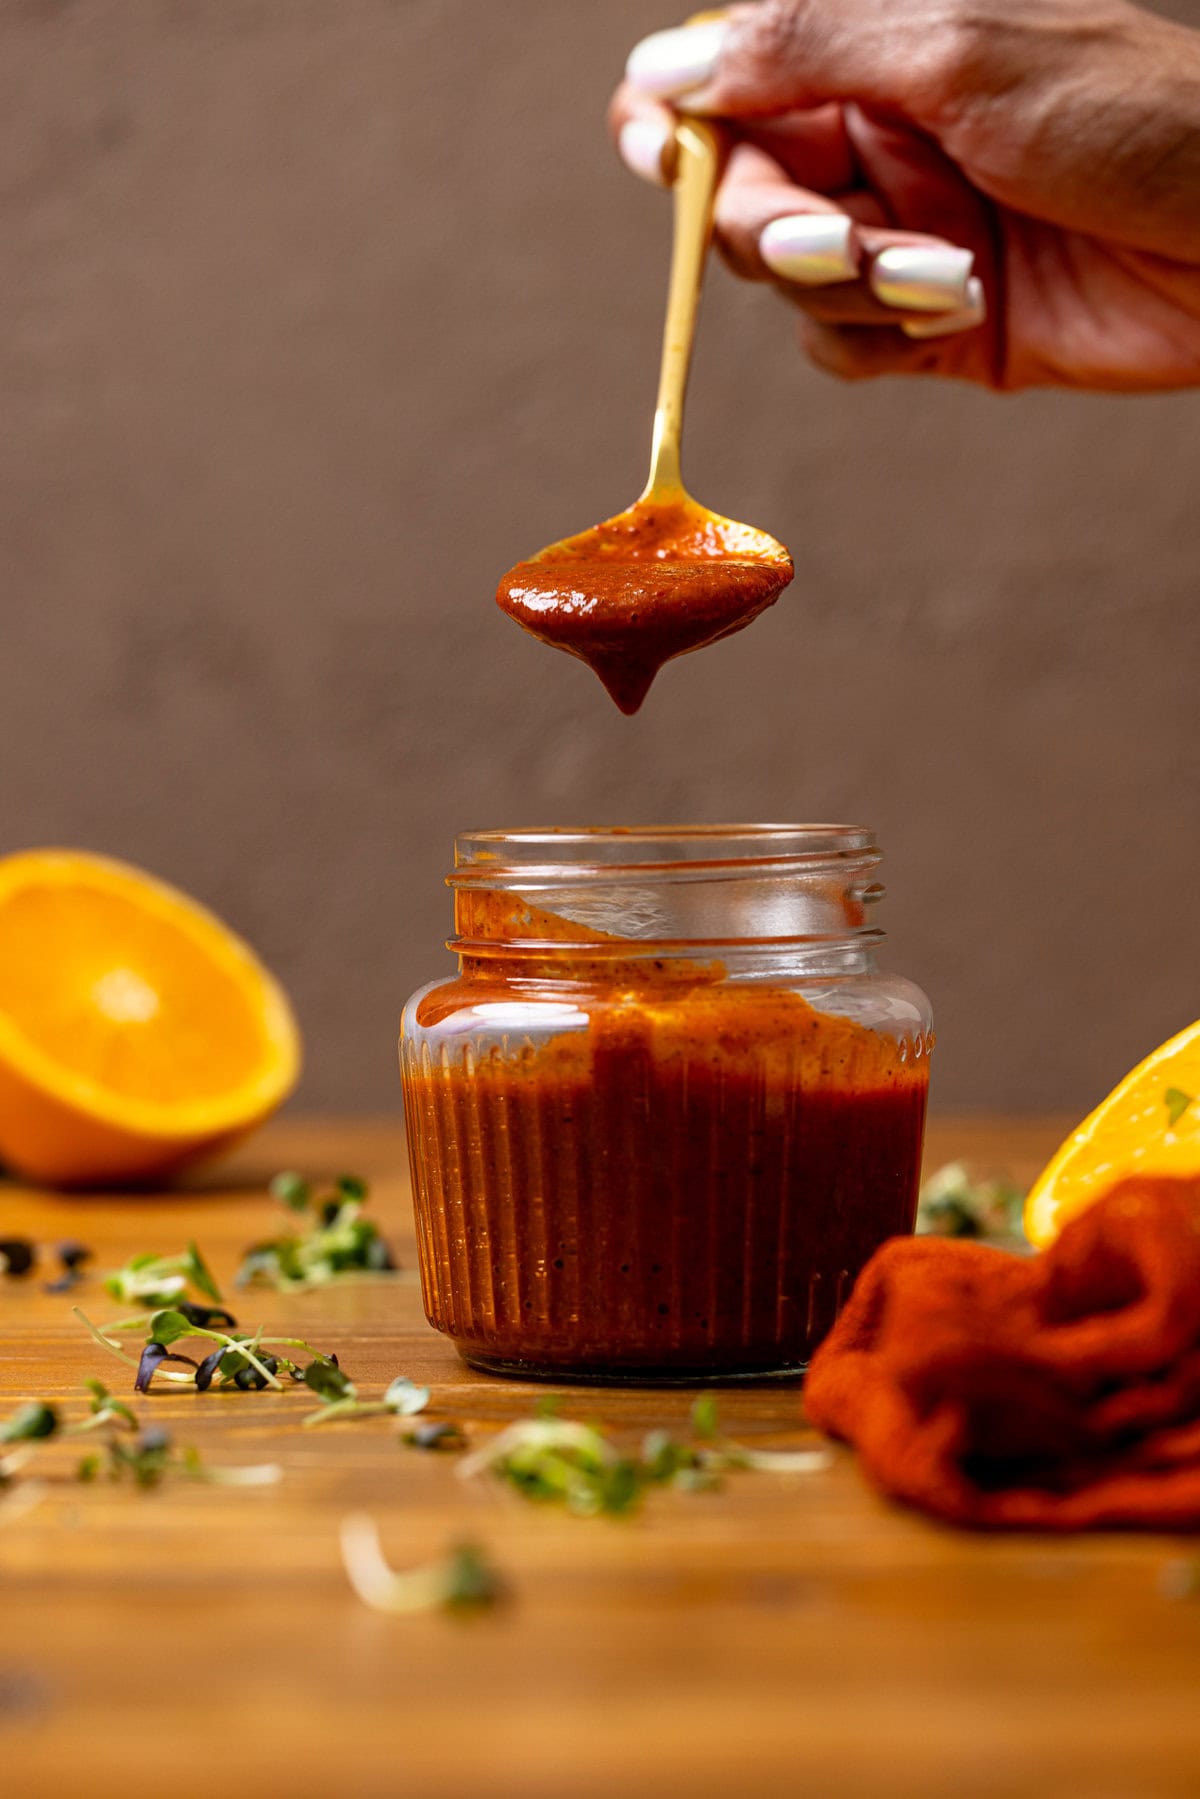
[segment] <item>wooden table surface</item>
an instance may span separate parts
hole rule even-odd
[[[49,1491],[37,1508],[0,1525],[0,1789],[8,1799],[145,1792],[363,1799],[376,1795],[743,1795],[1145,1799],[1200,1793],[1200,1604],[1164,1592],[1162,1571],[1188,1550],[1182,1539],[1113,1534],[1067,1539],[959,1535],[891,1507],[866,1488],[848,1451],[818,1475],[732,1475],[720,1493],[653,1492],[633,1519],[577,1519],[527,1502],[492,1478],[457,1479],[454,1458],[402,1448],[390,1419],[300,1431],[307,1394],[217,1394],[155,1392],[139,1408],[216,1463],[278,1461],[286,1476],[276,1488],[231,1490],[178,1481],[151,1491],[71,1479],[81,1444],[50,1444],[38,1457]],[[65,1198],[0,1187],[0,1232],[89,1241],[103,1270],[146,1248],[170,1252],[194,1235],[227,1282],[243,1247],[278,1223],[263,1183],[279,1167],[368,1176],[378,1214],[410,1272],[415,1259],[400,1130],[392,1124],[283,1122],[184,1192],[158,1198]],[[240,1294],[238,1316],[328,1345],[367,1390],[402,1372],[434,1389],[428,1417],[460,1419],[474,1439],[531,1409],[539,1390],[473,1374],[425,1323],[412,1274],[303,1295]],[[338,1520],[351,1509],[374,1515],[394,1566],[425,1561],[463,1537],[482,1543],[511,1586],[508,1603],[481,1616],[389,1617],[367,1610],[350,1589],[338,1554]],[[73,1413],[87,1374],[122,1388],[125,1377],[39,1280],[0,1282],[0,1417],[21,1397],[47,1397]],[[957,1121],[932,1128],[927,1166],[959,1155],[1025,1180],[1058,1140],[1064,1121]],[[573,1389],[563,1413],[601,1420],[632,1443],[650,1426],[683,1427],[692,1395],[668,1390]],[[781,1445],[805,1442],[797,1388],[758,1386],[722,1395],[722,1422],[742,1440]],[[73,1297],[102,1319],[116,1314],[93,1278]]]

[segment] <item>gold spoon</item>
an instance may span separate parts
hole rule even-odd
[[[680,446],[686,390],[722,155],[721,141],[713,126],[686,118],[677,127],[677,170],[674,185],[674,240],[649,476],[645,490],[632,507],[583,533],[554,542],[508,572],[496,593],[500,607],[538,638],[589,663],[623,713],[636,712],[663,662],[742,629],[776,599],[795,573],[789,552],[771,535],[703,508],[684,488],[680,468]]]

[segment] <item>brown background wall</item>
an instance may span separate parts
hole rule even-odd
[[[442,966],[449,899],[440,885],[454,829],[474,825],[843,817],[875,824],[888,852],[890,960],[928,985],[939,1011],[942,1106],[1083,1107],[1141,1052],[1200,1011],[1198,681],[1200,395],[1134,400],[984,394],[903,384],[845,390],[801,364],[780,302],[715,275],[703,321],[687,466],[701,496],[786,538],[800,571],[786,599],[742,638],[668,669],[640,718],[620,719],[588,672],[521,636],[490,603],[496,576],[519,555],[632,499],[644,469],[664,278],[668,205],[624,174],[605,142],[601,107],[630,42],[671,17],[658,0],[0,0],[1,848],[65,841],[143,862],[218,907],[262,948],[294,993],[309,1043],[305,1103],[370,1109],[395,1103],[392,1038],[403,995]],[[1200,0],[1174,9],[1200,26]]]

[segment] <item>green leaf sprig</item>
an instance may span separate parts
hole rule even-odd
[[[341,1521],[340,1540],[343,1561],[352,1587],[364,1604],[377,1611],[395,1615],[411,1615],[440,1610],[458,1613],[488,1609],[505,1597],[505,1584],[480,1547],[472,1544],[457,1545],[443,1560],[399,1572],[392,1569],[384,1557],[377,1526],[366,1514],[350,1514]]]
[[[402,1375],[391,1382],[379,1400],[361,1401],[357,1389],[340,1368],[313,1363],[304,1373],[305,1382],[322,1400],[322,1408],[305,1416],[301,1425],[307,1428],[330,1422],[386,1415],[402,1417],[416,1415],[425,1409],[430,1400],[430,1389],[417,1385]]]
[[[184,1253],[172,1256],[161,1256],[150,1253],[134,1256],[126,1265],[104,1277],[104,1288],[109,1295],[122,1303],[140,1305],[149,1309],[159,1309],[179,1300],[190,1286],[205,1298],[220,1306],[222,1296],[194,1241]]]
[[[44,1484],[31,1480],[17,1481],[17,1477],[35,1456],[35,1446],[58,1433],[60,1426],[58,1408],[42,1399],[23,1403],[9,1418],[0,1422],[0,1445],[20,1445],[0,1456],[0,1523],[9,1524],[39,1504],[46,1491]]]
[[[59,1415],[56,1407],[44,1400],[24,1403],[6,1420],[0,1423],[0,1443],[28,1442],[46,1438],[55,1434],[59,1428]]]
[[[139,1316],[97,1326],[76,1306],[74,1312],[98,1344],[136,1370],[135,1391],[146,1392],[165,1363],[185,1365],[192,1370],[188,1375],[163,1370],[162,1379],[206,1391],[212,1386],[244,1390],[283,1389],[281,1373],[298,1382],[306,1378],[306,1368],[282,1351],[295,1348],[323,1365],[337,1367],[336,1356],[326,1356],[301,1338],[264,1336],[261,1329],[252,1334],[238,1334],[197,1324],[180,1309],[163,1309],[146,1318]],[[199,1362],[172,1349],[176,1343],[192,1338],[206,1339],[219,1345]],[[125,1350],[119,1338],[132,1330],[145,1335],[140,1356],[136,1359]]]
[[[359,1176],[343,1175],[329,1189],[319,1190],[294,1171],[275,1176],[269,1191],[289,1213],[305,1221],[306,1229],[259,1243],[247,1250],[236,1278],[238,1285],[268,1285],[283,1291],[307,1290],[348,1274],[396,1272],[397,1264],[374,1222],[360,1215],[368,1197],[368,1186]]]
[[[941,1167],[922,1186],[915,1229],[920,1234],[979,1239],[1023,1239],[1024,1192],[1005,1179],[973,1180],[963,1162],[956,1162]]]
[[[64,1425],[57,1407],[43,1400],[27,1402],[0,1426],[0,1442],[33,1443],[94,1430],[104,1430],[104,1450],[86,1455],[77,1466],[77,1479],[91,1482],[106,1468],[113,1480],[131,1478],[139,1487],[155,1487],[170,1472],[216,1484],[251,1486],[271,1484],[281,1478],[281,1470],[274,1464],[225,1468],[208,1466],[194,1447],[176,1448],[168,1432],[157,1428],[141,1429],[133,1410],[114,1396],[98,1381],[90,1378],[83,1383],[89,1395],[89,1414],[75,1424]],[[0,1461],[0,1488],[8,1484],[19,1466],[24,1465],[33,1451],[27,1450],[19,1461],[15,1455]]]
[[[424,1451],[439,1452],[455,1452],[466,1447],[467,1439],[465,1432],[459,1424],[449,1421],[429,1421],[403,1434],[401,1439],[407,1446]]]
[[[624,1455],[596,1426],[545,1415],[512,1424],[459,1465],[458,1473],[465,1479],[489,1470],[531,1501],[560,1505],[579,1516],[623,1516],[637,1509],[648,1489],[664,1486],[691,1492],[715,1490],[726,1473],[737,1470],[782,1473],[812,1473],[830,1464],[825,1450],[773,1451],[754,1450],[721,1437],[716,1404],[711,1396],[702,1396],[692,1409],[692,1442],[681,1442],[662,1431],[649,1432],[636,1455]]]
[[[73,1425],[66,1427],[68,1434],[79,1434],[109,1427],[125,1428],[136,1432],[139,1428],[138,1419],[130,1406],[110,1393],[103,1383],[94,1377],[87,1377],[83,1384],[90,1396],[89,1413],[84,1419]]]
[[[170,1433],[158,1427],[150,1427],[140,1431],[134,1441],[123,1440],[115,1431],[107,1439],[104,1452],[89,1454],[80,1461],[76,1478],[86,1483],[95,1481],[104,1471],[112,1481],[130,1480],[143,1489],[158,1486],[167,1475],[176,1474],[187,1479],[226,1486],[253,1487],[276,1484],[283,1476],[277,1463],[223,1467],[208,1464],[194,1447],[176,1447]]]

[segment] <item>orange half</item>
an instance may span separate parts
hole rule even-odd
[[[188,896],[129,865],[81,852],[46,849],[0,858],[0,1160],[27,1177],[62,1186],[150,1180],[226,1146],[263,1120],[291,1092],[300,1071],[300,1040],[291,1008],[279,985],[243,941]]]
[[[1126,1176],[1200,1176],[1200,1024],[1200,1020],[1163,1044],[1136,1066],[1065,1141],[1027,1195],[1024,1218],[1025,1234],[1038,1249],[1048,1246],[1068,1220]]]

